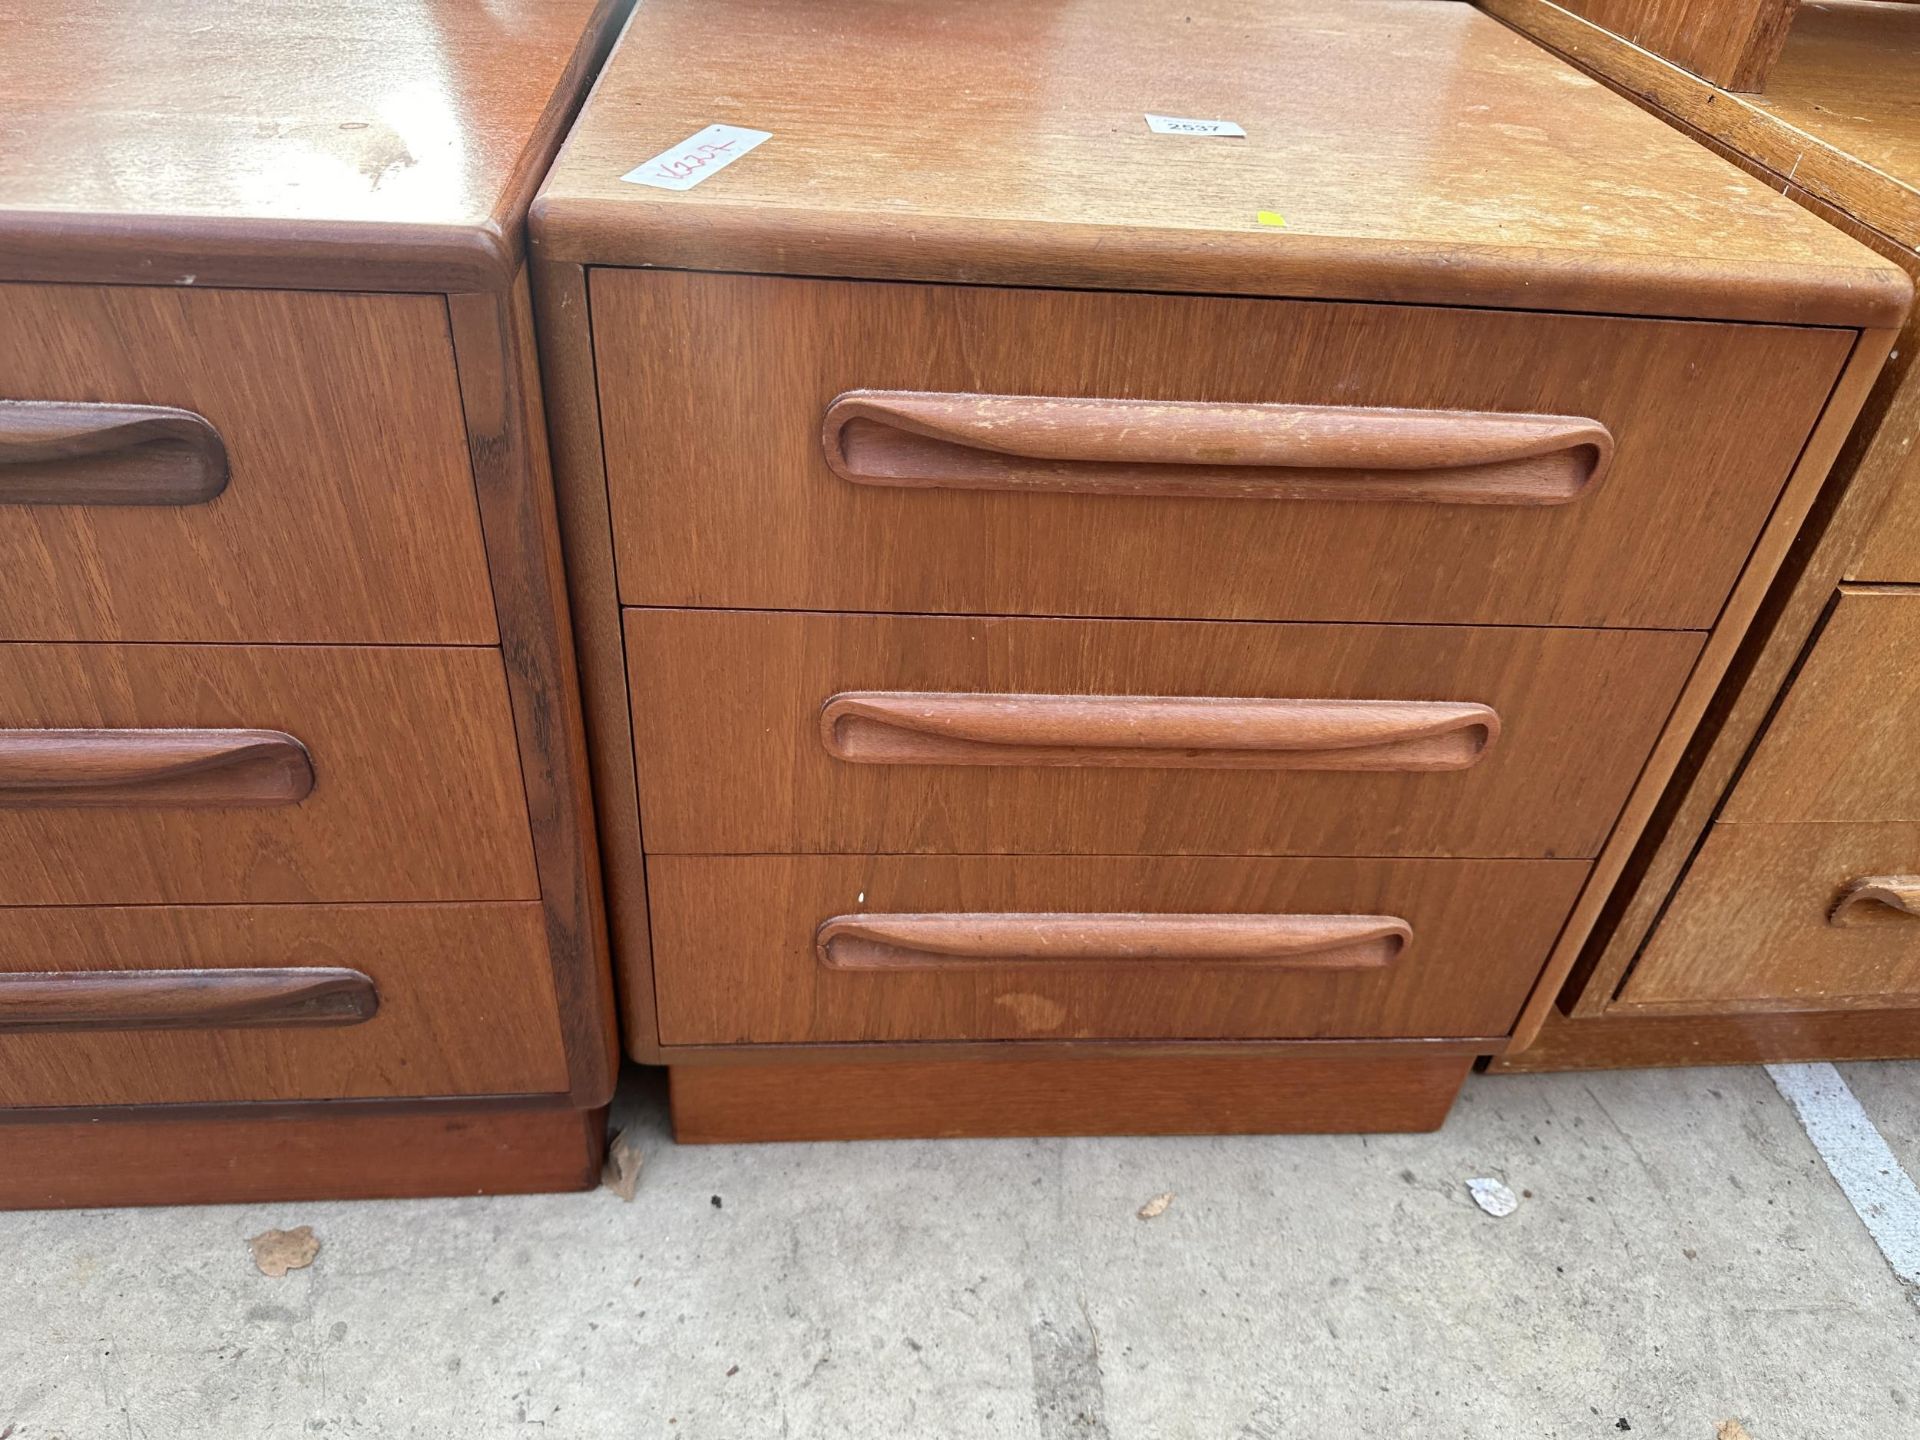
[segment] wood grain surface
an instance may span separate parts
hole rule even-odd
[[[1825,482],[1898,337],[1896,331],[1862,331],[1820,420],[1794,464],[1790,478],[1629,797],[1511,1035],[1511,1048],[1524,1048],[1562,996],[1587,982],[1586,958],[1613,944],[1614,929],[1596,940],[1596,927],[1610,926],[1622,898],[1642,895],[1629,873],[1638,875],[1647,847],[1683,858],[1697,830],[1682,841],[1674,832],[1673,801],[1693,795],[1685,777],[1702,774],[1702,755],[1714,752],[1729,713],[1726,703],[1745,704],[1738,696],[1752,656],[1766,647],[1753,630],[1779,621],[1777,602],[1783,591],[1798,593],[1791,579],[1776,587],[1784,564],[1793,575],[1806,556],[1801,529],[1821,499]]]
[[[173,1116],[160,1109],[146,1115],[49,1119],[0,1111],[0,1142],[11,1162],[0,1170],[0,1208],[96,1207],[515,1194],[591,1189],[598,1183],[605,1146],[605,1110],[504,1109],[477,1103],[417,1109],[335,1102],[301,1107],[245,1107],[226,1114]]]
[[[1920,591],[1847,586],[1842,591],[1722,810],[1722,823],[1920,821],[1920,776],[1912,762],[1913,736],[1920,731],[1920,672],[1913,660],[1920,643]]]
[[[1768,74],[1788,36],[1800,0],[1568,0],[1564,8],[1733,92],[1766,90]]]
[[[527,280],[523,272],[506,293],[451,296],[449,305],[475,481],[482,516],[527,810],[547,925],[547,945],[560,991],[576,1103],[596,1107],[608,1103],[619,1065],[613,987],[580,692],[544,424]]]
[[[1874,194],[1873,206],[1842,206],[1871,225],[1897,215],[1905,222],[1894,227],[1896,235],[1912,241],[1920,216],[1920,9],[1865,0],[1824,0],[1803,7],[1763,94],[1752,97],[1752,107],[1806,139],[1805,150],[1823,149],[1849,159],[1858,175],[1853,184]],[[1840,173],[1821,165],[1821,175]],[[1850,199],[1846,192],[1827,198]]]
[[[91,0],[48,7],[26,0],[0,4],[0,80],[12,121],[0,138],[0,271],[38,279],[413,290],[504,289],[519,259],[526,205],[627,4],[622,0],[421,0],[403,5],[371,0],[261,7],[242,0],[158,0],[138,6]]]
[[[1841,331],[1231,299],[1001,290],[599,270],[591,278],[594,335],[621,598],[627,603],[781,608],[1707,628],[1713,624],[1847,355],[1853,337]],[[883,488],[847,483],[829,468],[820,428],[836,396],[869,389],[1573,415],[1604,424],[1617,444],[1609,475],[1573,502],[1548,506],[1177,498]]]
[[[1826,150],[1834,161],[1847,156],[1857,174],[1853,184],[1874,194],[1874,205],[1842,204],[1849,213],[1912,242],[1920,222],[1920,9],[1865,0],[1823,0],[1803,6],[1763,94],[1751,97],[1750,106],[1803,138],[1805,151]],[[1889,228],[1879,223],[1895,215],[1909,222]],[[1824,198],[1847,202],[1852,196],[1840,190]],[[1821,175],[1841,173],[1821,165]]]
[[[443,303],[438,298],[0,284],[0,399],[177,406],[199,413],[217,430],[232,471],[223,492],[204,503],[175,506],[9,504],[0,486],[0,639],[493,643],[497,635]]]
[[[1418,1132],[1439,1129],[1472,1063],[1471,1057],[1442,1055],[1390,1060],[1325,1057],[1274,1059],[1211,1058],[949,1061],[725,1067],[674,1066],[670,1081],[675,1140],[683,1144],[771,1141],[1157,1134]]]
[[[1578,1018],[1551,1017],[1544,988],[1523,1018],[1521,1042],[1531,1038],[1533,1020],[1548,1019],[1540,1065],[1604,1063],[1616,1043],[1621,1063],[1660,1063],[1671,1048],[1713,1064],[1905,1052],[1871,1012],[1802,1013],[1789,1024],[1699,1016],[1696,1035],[1679,1036],[1681,1022],[1631,1016],[1607,1019],[1607,1006],[1653,928],[1830,600],[1836,578],[1908,580],[1919,513],[1912,500],[1917,458],[1909,441],[1920,410],[1920,385],[1913,384],[1914,326],[1909,322],[1883,368],[1876,353],[1871,391],[1847,405],[1837,396],[1823,431],[1860,419],[1838,457],[1833,476],[1684,760],[1674,784],[1653,810],[1642,840],[1583,955],[1557,956],[1548,977],[1572,971],[1563,1001]],[[1904,67],[1919,51],[1899,38],[1913,27],[1913,15],[1886,5],[1835,3],[1804,7],[1770,87],[1778,98],[1729,94],[1541,0],[1483,0],[1483,6],[1575,60],[1798,203],[1915,273],[1920,213],[1914,202],[1914,167],[1897,159],[1919,137]],[[1809,454],[1830,448],[1818,439]]]
[[[1919,458],[1909,440],[1920,419],[1920,388],[1912,362],[1920,329],[1911,321],[1899,335],[1875,337],[1857,353],[1809,448],[1796,467],[1796,489],[1833,471],[1797,532],[1786,514],[1776,517],[1762,546],[1787,552],[1780,576],[1748,629],[1722,627],[1741,644],[1738,655],[1689,742],[1673,783],[1654,808],[1591,939],[1573,965],[1564,1001],[1580,1016],[1600,1015],[1650,930],[1802,656],[1805,644],[1833,599],[1833,585],[1845,575],[1869,577],[1890,569],[1896,579],[1908,564],[1909,536],[1920,535],[1920,506],[1913,498]],[[1795,200],[1920,273],[1920,259],[1815,197],[1787,184]],[[1759,170],[1754,161],[1730,151],[1743,165]],[[1695,131],[1705,144],[1722,143]]]
[[[1866,0],[1828,0],[1801,6],[1762,95],[1731,94],[1547,0],[1477,0],[1481,8],[1754,161],[1910,250],[1920,246],[1920,8]],[[1896,314],[1877,323],[1898,323]]]
[[[1497,861],[836,855],[648,858],[660,1038],[666,1045],[938,1040],[1145,1038],[1158,1039],[1478,1036],[1506,1031],[1587,872],[1578,861]],[[823,921],[864,915],[1041,913],[1081,916],[1144,910],[1178,914],[1394,917],[1412,936],[1386,965],[1337,969],[1251,968],[1231,958],[1164,964],[1092,957],[914,968],[829,967],[819,963],[817,932]]]
[[[1920,824],[1908,823],[1716,824],[1695,858],[1609,1011],[1661,1009],[1721,1013],[1746,1009],[1842,1010],[1920,1004],[1920,919],[1884,905],[1860,905],[1836,915],[1849,890],[1862,881],[1920,871]]]
[[[248,808],[168,806],[0,809],[0,904],[111,904],[157,902],[514,899],[539,896],[510,711],[498,652],[481,649],[0,644],[0,729],[234,727],[281,730],[298,738],[312,759],[313,791],[297,803]]]
[[[1554,1010],[1529,1047],[1492,1058],[1487,1073],[1540,1073],[1566,1070],[1733,1065],[1912,1058],[1920,1055],[1920,1009],[1829,1012],[1755,1012],[1673,1015],[1634,1013],[1577,1019]]]
[[[596,823],[605,887],[606,917],[620,992],[619,1021],[627,1053],[641,1061],[657,1058],[647,901],[621,618],[614,576],[613,545],[603,462],[584,271],[575,266],[542,264],[533,266],[540,365],[551,447],[555,510],[563,547],[592,788],[591,813]]]
[[[0,978],[57,973],[78,992],[94,977],[134,972],[164,979],[170,972],[274,971],[294,975],[315,966],[360,970],[378,992],[378,1010],[356,1025],[297,1028],[223,1025],[191,1029],[131,1029],[0,1034],[0,1093],[12,1107],[185,1103],[565,1091],[569,1082],[537,905],[509,903],[464,905],[0,907]],[[7,990],[0,984],[0,1033],[6,1029]]]
[[[1701,645],[1697,634],[1524,628],[1360,627],[628,610],[627,623],[642,814],[650,853],[854,852],[1211,853],[1586,856],[1597,852]],[[1469,768],[1322,769],[1158,768],[1101,765],[851,764],[832,755],[819,736],[822,705],[842,692],[878,689],[954,692],[1421,700],[1487,705],[1499,716],[1500,738]]]
[[[556,259],[588,263],[1073,287],[1186,290],[1849,324],[1895,319],[1907,286],[1888,266],[1470,7],[1413,0],[1205,0],[1172,18],[1156,0],[1123,0],[1084,9],[992,0],[963,7],[843,0],[771,8],[752,0],[673,0],[641,6],[533,211],[534,244]],[[623,182],[621,176],[715,121],[759,128],[774,138],[696,188],[679,193]],[[1143,112],[1235,120],[1248,136],[1232,142],[1149,133]]]
[[[1914,350],[1920,347],[1920,322],[1903,331],[1900,375],[1891,378],[1898,386],[1873,416],[1864,416],[1847,465],[1849,488],[1857,484],[1865,493],[1858,504],[1870,508],[1873,496],[1884,489],[1884,498],[1844,570],[1847,578],[1867,582],[1920,584],[1920,447],[1911,443],[1913,435],[1920,434],[1920,367],[1913,367]],[[1920,252],[1915,255],[1915,268],[1920,272]]]

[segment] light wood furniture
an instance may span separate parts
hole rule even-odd
[[[1740,96],[1781,94],[1787,114],[1795,107],[1791,96],[1812,78],[1813,92],[1839,98],[1841,91],[1822,88],[1828,81],[1843,77],[1877,99],[1912,96],[1911,88],[1901,88],[1899,64],[1878,75],[1851,65],[1863,46],[1873,44],[1882,13],[1889,23],[1905,25],[1886,11],[1917,0],[1812,0],[1803,8],[1801,0],[1563,0],[1486,0],[1486,8],[1516,16],[1524,27],[1562,23],[1547,12],[1578,18],[1713,85]],[[1850,103],[1832,108],[1814,105],[1815,129],[1851,132],[1867,143],[1843,147],[1867,155],[1889,138],[1861,108]],[[1814,17],[1788,53],[1789,37],[1803,13]],[[1837,40],[1833,65],[1824,51]]]
[[[1801,0],[1571,0],[1568,8],[1640,47],[1662,55],[1711,82],[1737,93],[1764,90],[1769,72],[1779,58]]]
[[[664,0],[638,10],[533,208],[536,295],[629,1054],[668,1066],[682,1139],[1437,1126],[1473,1059],[1531,1037],[1758,605],[1907,309],[1911,284],[1892,267],[1469,6],[1209,0],[1178,13],[1138,0],[1084,8]],[[771,131],[765,143],[678,193],[620,177],[714,122]],[[1151,134],[1145,111],[1236,121],[1244,141]]]
[[[177,3],[0,6],[0,72],[11,110],[0,140],[0,884],[0,1204],[29,1206],[504,1191],[592,1184],[617,1057],[596,850],[522,255],[525,206],[620,18],[611,0],[322,4],[301,9]]]
[[[1899,898],[1920,862],[1912,768],[1920,706],[1909,671],[1920,617],[1920,372],[1912,368],[1920,327],[1909,321],[1784,569],[1571,979],[1533,1046],[1493,1062],[1501,1070],[1920,1055],[1920,937]],[[1485,0],[1485,8],[1532,34],[1911,272],[1920,275],[1920,7],[1845,1],[1803,6],[1761,94],[1732,95],[1561,8],[1531,0]]]

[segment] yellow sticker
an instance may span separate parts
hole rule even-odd
[[[1284,228],[1286,222],[1282,216],[1276,212],[1263,210],[1256,213],[1258,224]]]

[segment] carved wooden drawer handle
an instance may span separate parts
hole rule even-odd
[[[1500,733],[1497,713],[1485,705],[1466,702],[883,692],[850,692],[832,696],[821,709],[820,728],[826,750],[844,761],[872,764],[901,764],[1215,768],[1422,772],[1469,768],[1482,758]]]
[[[184,409],[128,404],[0,401],[0,504],[155,506],[203,504],[221,494],[229,481],[229,465],[224,441],[206,417]]]
[[[1112,913],[927,913],[840,915],[823,922],[816,931],[816,953],[821,964],[840,970],[914,970],[971,968],[1030,963],[1127,963],[1225,964],[1285,969],[1328,970],[1375,969],[1391,963],[1412,939],[1411,925],[1397,917],[1365,915],[1277,915]]]
[[[1867,923],[1899,916],[1920,917],[1920,875],[1883,875],[1863,877],[1849,882],[1830,912],[1829,925],[1842,927]]]
[[[1610,463],[1614,441],[1605,424],[1579,417],[1329,406],[1065,398],[861,390],[841,394],[827,410],[823,438],[825,458],[834,472],[852,483],[878,486],[1159,496],[1547,506],[1574,500],[1600,483]]]
[[[128,806],[216,807],[269,806],[297,803],[312,792],[314,777],[310,756],[302,742],[281,731],[242,729],[0,729],[0,808]]]
[[[0,1032],[345,1026],[372,1019],[379,1006],[374,981],[358,970],[334,967],[192,969],[0,974]]]

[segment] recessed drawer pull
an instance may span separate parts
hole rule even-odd
[[[1413,938],[1405,919],[1371,915],[968,913],[838,915],[822,923],[815,932],[816,953],[822,965],[839,970],[908,970],[949,969],[1029,963],[1100,962],[1211,964],[1315,970],[1375,969],[1390,964]]]
[[[53,1030],[78,1031],[345,1026],[371,1020],[379,1007],[374,981],[358,970],[336,967],[269,968],[90,971],[0,974],[0,1034]]]
[[[837,758],[855,763],[878,764],[1222,768],[1421,772],[1464,769],[1478,763],[1499,735],[1499,716],[1488,706],[1470,702],[883,692],[847,692],[828,699],[819,719],[824,746]]]
[[[1920,875],[1879,875],[1859,878],[1848,883],[1830,912],[1828,924],[1839,927],[1872,923],[1901,916],[1920,917]]]
[[[841,394],[826,412],[823,440],[827,464],[851,483],[876,486],[1154,496],[1547,506],[1571,502],[1600,483],[1612,458],[1613,438],[1597,420],[1566,416],[1304,405],[1096,399],[862,390]]]
[[[236,807],[293,804],[305,798],[314,786],[311,758],[302,742],[281,731],[244,729],[0,729],[0,809],[103,806]]]
[[[224,492],[230,475],[226,447],[208,419],[185,409],[131,404],[0,401],[0,504],[155,506],[199,505]]]

